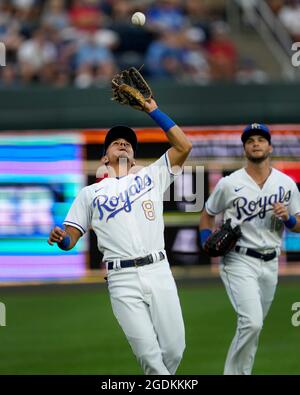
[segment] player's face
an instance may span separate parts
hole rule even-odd
[[[134,160],[134,154],[133,149],[131,145],[127,140],[120,138],[111,143],[108,148],[106,153],[106,157],[107,157],[110,164],[119,162],[120,159],[123,158],[128,160],[130,164],[132,164]]]
[[[248,160],[255,163],[260,163],[267,159],[270,155],[273,149],[272,148],[267,139],[259,135],[255,135],[248,138],[244,146],[245,154]]]

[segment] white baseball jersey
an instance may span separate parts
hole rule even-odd
[[[221,179],[206,203],[206,209],[209,215],[216,215],[224,211],[224,220],[232,218],[232,225],[240,224],[243,236],[238,242],[239,246],[260,250],[280,248],[281,242],[281,237],[284,227],[284,223],[273,215],[273,203],[282,203],[287,207],[290,214],[295,215],[300,214],[300,194],[296,184],[290,177],[279,171],[273,168],[270,175],[261,189],[243,167],[242,168]]]
[[[174,179],[174,175],[171,170],[167,152],[162,157],[149,166],[142,169],[137,173],[118,178],[105,178],[99,183],[93,184],[82,189],[74,201],[64,222],[65,225],[70,225],[78,229],[84,234],[91,225],[97,236],[98,249],[104,254],[104,260],[108,261],[116,259],[126,259],[142,257],[154,252],[164,249],[163,195]]]

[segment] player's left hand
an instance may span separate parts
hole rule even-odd
[[[154,111],[157,107],[158,109],[158,106],[156,102],[152,97],[151,99],[147,100],[146,101],[144,107],[145,111],[149,113],[149,112]]]
[[[274,203],[273,206],[274,214],[283,221],[287,221],[289,218],[289,213],[286,206],[283,205],[285,204],[279,203]]]

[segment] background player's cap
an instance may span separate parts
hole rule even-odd
[[[271,135],[269,129],[266,125],[257,123],[254,123],[247,125],[243,132],[241,136],[241,139],[243,143],[244,145],[246,141],[250,136],[256,135],[260,135],[266,139],[268,140],[269,144],[271,144]]]
[[[137,138],[135,133],[134,130],[129,127],[121,125],[119,125],[112,127],[107,133],[105,138],[104,147],[104,154],[105,154],[108,147],[112,142],[120,138],[124,139],[130,143],[133,149],[134,153],[136,153],[137,145]]]

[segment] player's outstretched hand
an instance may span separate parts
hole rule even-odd
[[[50,235],[48,240],[48,244],[53,245],[54,243],[58,243],[62,241],[63,239],[63,238],[67,236],[67,234],[64,230],[57,226],[51,230]]]
[[[285,205],[281,203],[274,203],[273,206],[274,214],[283,221],[287,221],[289,218],[289,213]]]
[[[151,99],[145,101],[144,110],[149,113],[150,112],[156,109],[157,107],[158,109],[158,106],[156,102],[153,98],[149,98]]]

